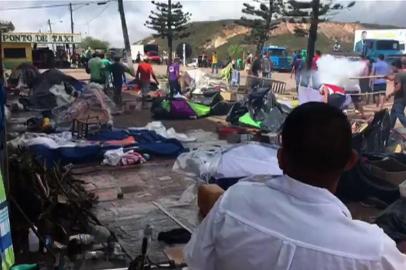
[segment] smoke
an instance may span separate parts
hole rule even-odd
[[[338,86],[342,86],[351,85],[358,82],[358,80],[351,79],[349,78],[361,76],[364,68],[364,64],[359,61],[352,61],[347,58],[341,58],[330,55],[326,55],[321,57],[317,63],[318,69],[318,79],[321,84],[333,84]]]

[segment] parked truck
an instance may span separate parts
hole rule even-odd
[[[272,45],[263,48],[262,52],[264,55],[267,51],[270,55],[270,60],[272,61],[273,65],[273,70],[280,71],[290,71],[291,69],[291,62],[292,60],[288,53],[287,49],[285,47],[273,46]]]

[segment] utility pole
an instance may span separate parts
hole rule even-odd
[[[74,27],[73,14],[72,3],[69,3],[70,16],[71,24],[71,33],[74,34]],[[75,45],[73,42],[72,47],[72,56],[75,52]]]
[[[127,54],[127,58],[129,56],[131,56],[131,50],[128,32],[125,15],[124,10],[123,0],[118,0],[118,8],[120,15],[122,27],[124,41],[125,49]]]
[[[3,34],[1,27],[0,28],[0,84],[3,85],[4,83],[4,78],[3,61],[3,56],[2,39],[3,39],[2,32]]]
[[[48,19],[49,32],[52,33],[52,30],[51,23],[50,19]]]

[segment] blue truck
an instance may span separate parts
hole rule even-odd
[[[270,46],[264,47],[261,54],[266,54],[264,53],[269,52],[270,58],[273,64],[273,70],[280,71],[290,71],[291,69],[291,63],[292,59],[287,50],[285,47],[274,46]]]
[[[403,53],[400,45],[398,40],[393,40],[371,39],[366,39],[363,41],[365,45],[355,46],[355,52],[360,53],[364,53],[370,59],[374,61],[378,58],[381,54],[385,56],[385,60],[390,63],[401,57]]]

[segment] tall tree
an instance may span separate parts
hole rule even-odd
[[[272,30],[276,28],[280,21],[281,20],[277,20],[281,17],[281,12],[283,9],[284,0],[253,0],[254,4],[244,3],[242,11],[245,15],[242,16],[240,20],[235,22],[241,25],[245,26],[251,29],[250,35],[249,37],[250,41],[255,42],[256,46],[257,53],[260,53],[266,41],[270,38],[270,34]]]
[[[80,47],[84,49],[86,49],[89,47],[93,49],[98,49],[106,51],[110,45],[109,42],[94,38],[87,36],[89,37],[85,37],[80,44]]]
[[[347,5],[344,5],[335,0],[309,0],[305,1],[301,0],[288,0],[288,5],[286,5],[283,12],[284,16],[289,17],[294,21],[299,22],[310,22],[310,25],[308,33],[307,56],[306,63],[306,68],[310,69],[312,64],[312,60],[314,55],[315,50],[315,46],[317,39],[317,31],[319,22],[327,20],[329,16],[333,15],[339,11],[345,8],[350,8],[355,5],[355,1],[348,2]],[[298,32],[304,31],[298,29]]]
[[[172,3],[172,0],[167,0],[167,2],[163,2],[151,1],[155,6],[156,10],[151,10],[151,13],[146,21],[145,26],[155,31],[154,37],[166,38],[169,50],[169,61],[172,62],[173,44],[173,40],[174,40],[186,37],[191,33],[186,32],[187,28],[186,25],[190,19],[191,13],[187,12],[183,12],[183,5],[179,2]]]

